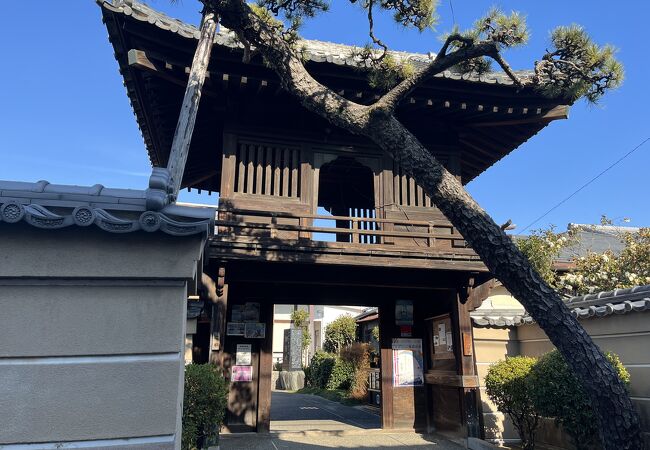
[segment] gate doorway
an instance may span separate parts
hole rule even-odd
[[[274,308],[273,327],[273,356],[270,428],[273,432],[317,431],[335,432],[352,431],[381,428],[381,418],[379,320],[377,308],[343,305],[296,305],[276,304]],[[297,358],[301,363],[302,368],[295,364]]]
[[[227,276],[219,302],[213,309],[209,360],[222,368],[230,384],[227,415],[224,432],[266,432],[295,427],[315,429],[373,428],[381,424],[382,429],[444,430],[464,434],[476,421],[476,377],[473,372],[469,302],[461,303],[460,281],[449,271],[419,271],[386,267],[355,267],[320,264],[301,264],[289,260],[269,263],[231,262],[226,269]],[[278,363],[278,345],[273,345],[273,330],[280,325],[274,320],[275,307],[283,308],[287,319],[296,306],[306,303],[314,306],[302,306],[313,320],[317,313],[316,308],[327,304],[340,309],[345,305],[377,305],[376,319],[379,324],[379,371],[368,384],[380,395],[380,414],[362,420],[341,414],[339,405],[311,395],[300,397],[279,390],[273,377],[274,365]],[[368,337],[373,327],[361,326],[363,317],[356,313],[358,330]],[[364,405],[352,405],[349,412],[371,408],[368,399]],[[312,415],[330,412],[344,417],[319,418]],[[295,419],[313,422],[289,423]],[[319,328],[310,320],[312,331]],[[323,335],[326,327],[321,322],[320,329]],[[368,397],[376,403],[377,395]],[[313,337],[311,346],[320,339]],[[291,327],[288,319],[284,327]],[[354,422],[345,424],[346,418]]]

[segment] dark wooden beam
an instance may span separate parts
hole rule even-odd
[[[129,66],[146,72],[154,75],[164,80],[184,88],[187,86],[187,74],[185,73],[179,76],[173,69],[173,66],[168,63],[151,58],[147,53],[141,50],[133,49],[129,49],[127,56]],[[208,97],[219,98],[216,94],[208,89],[204,89],[203,94]],[[178,108],[176,104],[171,106]]]
[[[536,115],[537,107],[528,108],[527,114],[531,114],[531,117],[510,120],[490,121],[470,123],[464,124],[471,127],[498,127],[512,125],[546,122],[546,123],[557,120],[567,119],[569,114],[569,105],[559,105],[545,113]]]
[[[492,160],[498,159],[503,156],[499,153],[494,151],[486,150],[484,146],[471,141],[465,138],[460,138],[459,142],[473,150],[477,151],[481,154],[486,156]]]

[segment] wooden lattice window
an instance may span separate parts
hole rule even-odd
[[[431,207],[432,205],[431,198],[423,191],[422,187],[416,184],[413,178],[403,173],[402,168],[396,163],[394,163],[393,170],[393,201],[395,205],[415,207]]]
[[[298,198],[300,194],[300,160],[300,149],[275,145],[266,145],[254,143],[240,142],[237,147],[235,181],[235,192],[239,193],[259,195],[268,195],[281,197]]]

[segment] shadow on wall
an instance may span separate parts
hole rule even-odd
[[[240,237],[245,238],[246,243],[259,245],[252,245],[248,248],[255,247],[259,253],[259,259],[266,259],[266,253],[273,252],[273,260],[279,262],[315,262],[316,254],[304,251],[305,243],[312,240],[308,237],[301,237],[297,231],[270,230],[268,226],[272,220],[268,211],[260,211],[260,215],[256,215],[254,211],[248,211],[241,213],[231,211],[236,211],[232,203],[228,200],[220,199],[219,208],[219,216],[216,229],[216,236],[229,241]],[[220,255],[225,258],[229,256],[242,256],[238,253],[230,246],[220,246],[218,250]],[[277,218],[277,225],[299,225],[298,218],[293,219],[287,218]],[[251,255],[255,250],[247,251]]]

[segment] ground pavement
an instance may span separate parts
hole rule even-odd
[[[271,410],[271,433],[264,435],[252,434],[240,435],[222,435],[220,444],[221,450],[279,450],[286,449],[295,450],[299,449],[312,450],[333,448],[344,449],[357,449],[458,450],[462,447],[439,436],[389,432],[381,430],[380,417],[366,408],[346,406],[312,395],[274,391],[272,395]]]

